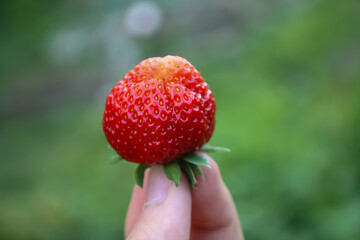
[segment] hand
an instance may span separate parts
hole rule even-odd
[[[196,186],[196,190],[190,190],[184,174],[181,178],[178,188],[170,181],[166,177],[161,166],[153,166],[145,175],[144,189],[135,186],[128,211],[125,228],[126,240],[217,240],[221,239],[232,240],[241,240],[243,237],[236,209],[231,196],[222,179],[217,165],[211,158],[207,156],[211,168],[203,167],[205,177],[205,181],[199,177]]]

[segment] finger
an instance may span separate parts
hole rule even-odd
[[[179,186],[177,187],[167,179],[161,166],[153,166],[150,171],[143,210],[138,218],[136,223],[126,239],[129,240],[139,239],[158,240],[172,239],[177,240],[188,240],[190,233],[191,209],[191,196],[187,181],[184,177],[181,178]]]
[[[148,169],[145,171],[143,188],[141,188],[137,185],[134,186],[133,192],[127,214],[125,225],[125,234],[126,236],[130,233],[142,211],[146,195],[147,182],[149,173]]]
[[[192,216],[192,220],[191,239],[202,240],[211,240],[220,239],[235,240],[243,239],[243,237],[236,209],[234,203],[230,194],[221,177],[219,169],[214,160],[204,154],[208,160],[211,168],[204,167],[203,169],[206,180],[198,179],[198,183],[196,186],[196,190],[192,191],[192,207],[193,211]]]

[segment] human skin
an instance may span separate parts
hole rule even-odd
[[[127,240],[140,240],[144,239],[153,240],[216,240],[220,239],[235,240],[240,240],[244,239],[236,209],[230,193],[224,183],[217,165],[210,157],[204,154],[209,161],[210,167],[203,167],[205,179],[197,178],[196,190],[191,190],[184,175],[181,178],[178,188],[171,181],[167,179],[161,166],[153,166],[145,173],[144,188],[135,186],[128,211],[125,226],[125,235]]]

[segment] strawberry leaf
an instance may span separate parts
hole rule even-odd
[[[230,149],[224,147],[220,147],[212,146],[207,144],[205,145],[199,150],[206,153],[219,152],[219,151],[226,152],[230,152]]]
[[[201,154],[194,152],[192,153],[183,155],[182,158],[186,161],[193,164],[200,166],[200,165],[204,165],[208,167],[210,167],[210,166],[206,157]]]
[[[122,161],[125,160],[118,155],[112,155],[114,156],[110,156],[109,159],[109,164],[114,164]]]
[[[201,167],[201,166],[193,164],[190,164],[191,167],[194,174],[196,174],[200,176],[204,179],[204,176],[203,171]]]
[[[144,164],[139,164],[136,169],[135,172],[135,176],[136,184],[142,188],[143,186],[144,175],[145,171],[149,166]]]
[[[179,161],[181,169],[182,169],[186,176],[189,182],[192,189],[195,189],[195,185],[197,182],[197,181],[194,174],[193,170],[191,166],[192,164],[188,162],[184,161]]]
[[[111,154],[108,161],[109,161],[109,164],[114,164],[119,162],[123,160],[124,160],[124,159],[120,157],[116,151],[110,146],[112,145],[109,145],[107,146],[109,150],[111,153]]]
[[[179,185],[179,181],[181,176],[181,170],[179,165],[177,161],[175,161],[163,165],[163,168],[168,179],[174,182],[177,187]]]
[[[108,143],[107,147],[109,150],[115,153],[116,153],[115,149],[109,144]]]

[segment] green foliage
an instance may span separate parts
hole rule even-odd
[[[202,165],[210,167],[208,161],[205,156],[201,155],[203,154],[195,153],[189,153],[182,156],[182,157],[184,160],[185,161],[195,165],[201,166]]]
[[[132,41],[127,49],[138,47],[139,60],[155,55],[176,54],[189,59],[205,77],[217,101],[217,124],[210,144],[228,147],[232,152],[214,154],[237,207],[246,239],[284,239],[303,240],[307,239],[346,240],[360,239],[360,143],[360,47],[360,20],[358,0],[326,0],[306,1],[247,1],[240,3],[233,1],[222,2],[236,13],[237,18],[216,17],[217,24],[209,25],[209,20],[217,14],[206,16],[195,13],[196,19],[188,26],[184,20],[176,17],[177,9],[187,9],[185,3],[160,1],[160,6],[173,18],[158,35],[141,41],[128,39],[113,45],[121,46]],[[101,126],[105,95],[96,102],[97,90],[105,81],[107,69],[103,55],[62,64],[55,64],[47,54],[48,38],[59,29],[76,26],[79,30],[98,25],[114,9],[129,6],[124,3],[107,2],[91,5],[63,1],[55,5],[38,3],[31,6],[23,1],[8,1],[2,4],[1,29],[5,32],[0,37],[1,62],[0,95],[0,239],[122,239],[126,213],[134,182],[133,175],[136,165],[125,162],[114,165],[106,164],[109,156]],[[96,45],[85,52],[109,47]],[[192,165],[192,172],[199,174],[199,169]],[[97,31],[87,31],[89,39]],[[110,24],[104,24],[102,35]],[[112,79],[108,86],[113,86],[116,80]],[[211,5],[207,0],[202,7]],[[126,62],[118,61],[120,67]]]
[[[180,166],[183,172],[187,178],[191,189],[195,189],[195,185],[197,182],[195,175],[195,171],[194,173],[192,165],[199,166],[186,161],[179,161]],[[202,174],[199,175],[203,175],[203,172]]]
[[[168,179],[174,182],[177,187],[178,187],[181,175],[181,169],[179,164],[176,160],[175,162],[171,162],[163,165],[163,168],[166,175]]]
[[[206,144],[202,147],[201,147],[200,151],[203,152],[207,153],[220,152],[230,152],[230,149],[224,147],[212,146],[208,144]]]
[[[135,181],[138,186],[142,188],[143,186],[144,176],[145,170],[150,166],[143,164],[139,164],[136,169],[135,174]]]

